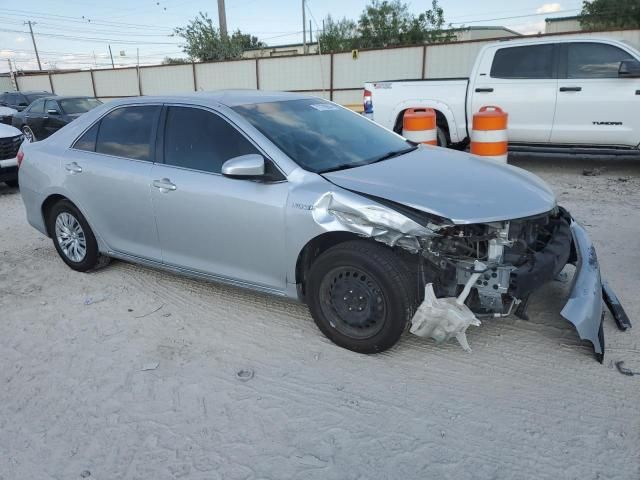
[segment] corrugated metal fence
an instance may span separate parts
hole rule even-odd
[[[20,90],[45,90],[61,95],[84,95],[95,96],[104,100],[131,96],[181,93],[190,91],[241,88],[305,92],[348,105],[360,104],[362,84],[366,81],[393,79],[439,78],[447,77],[468,76],[478,53],[482,47],[497,40],[487,40],[358,51],[357,55],[346,53],[249,59],[221,62],[123,68],[112,70],[97,70],[18,75],[17,82]],[[557,35],[563,38],[594,36],[622,40],[640,49],[640,30],[620,30],[594,33],[581,32]]]

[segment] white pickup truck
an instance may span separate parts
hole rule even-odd
[[[488,45],[480,51],[469,78],[385,81],[365,83],[364,98],[365,115],[390,129],[401,132],[403,113],[410,108],[433,108],[437,113],[438,144],[442,146],[465,146],[470,134],[472,114],[485,105],[499,106],[509,114],[508,133],[510,150],[567,151],[598,151],[602,153],[637,153],[640,142],[640,53],[629,45],[615,40],[577,37],[565,39],[554,38],[504,41]]]

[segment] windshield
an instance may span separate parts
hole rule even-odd
[[[72,99],[64,99],[59,102],[61,107],[65,113],[70,114],[84,113],[96,107],[102,103],[98,100],[94,98],[74,98]]]
[[[354,167],[379,161],[415,148],[405,140],[368,120],[341,107],[319,99],[302,99],[237,106],[233,109],[246,119],[293,160],[304,169],[318,173]]]

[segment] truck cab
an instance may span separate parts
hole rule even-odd
[[[473,69],[469,86],[468,119],[484,105],[495,103],[509,113],[509,140],[513,143],[569,145],[591,145],[635,147],[640,143],[640,120],[636,105],[640,105],[640,76],[631,65],[638,65],[639,53],[623,42],[583,38],[555,39],[522,42],[506,42],[485,47],[479,56]]]

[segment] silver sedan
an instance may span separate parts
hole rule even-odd
[[[520,169],[454,151],[415,144],[357,114],[326,100],[295,94],[248,91],[227,91],[168,97],[145,97],[113,101],[91,111],[42,142],[25,145],[19,155],[19,180],[29,223],[51,238],[63,261],[74,270],[86,272],[116,258],[306,301],[320,330],[338,345],[363,353],[380,352],[394,345],[409,324],[411,332],[440,341],[455,338],[468,349],[464,331],[484,318],[526,313],[527,299],[540,285],[553,279],[568,262],[576,265],[575,287],[562,313],[593,346],[600,360],[604,352],[601,321],[603,303],[599,270],[593,247],[583,229],[560,207],[548,186],[535,176]]]

